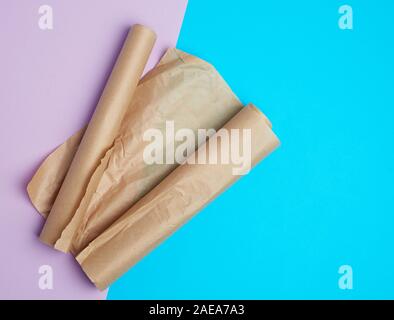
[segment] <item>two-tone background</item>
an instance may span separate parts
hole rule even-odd
[[[155,299],[258,299],[293,298],[328,299],[394,298],[394,61],[394,2],[387,0],[255,1],[161,0],[81,0],[0,0],[0,298]],[[85,123],[93,110],[129,25],[142,22],[156,30],[159,38],[148,67],[154,65],[166,48],[174,46],[212,62],[244,103],[253,102],[269,117],[282,143],[280,148],[211,204],[109,288],[108,292],[99,292],[92,286],[71,257],[55,251],[40,243],[37,238],[43,222],[29,202],[25,188],[34,171],[47,154]],[[53,8],[53,30],[42,30],[38,24],[42,4]],[[39,287],[40,268],[43,264],[53,269],[53,289],[43,289]],[[352,9],[352,29],[342,29],[340,7],[346,5]]]

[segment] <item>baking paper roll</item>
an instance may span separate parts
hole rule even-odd
[[[114,281],[177,229],[223,191],[237,179],[240,175],[234,175],[234,166],[230,164],[194,164],[184,163],[177,168],[151,191],[122,216],[119,220],[93,241],[76,258],[89,278],[100,289],[106,288]],[[233,117],[223,128],[228,130],[235,129],[251,129],[251,159],[253,165],[265,157],[278,145],[279,141],[271,129],[270,124],[266,117],[252,105],[248,105]],[[207,144],[202,145],[196,152],[197,157],[209,154],[209,147],[216,135],[208,140]],[[220,154],[221,142],[213,152]]]
[[[121,126],[120,132],[112,147],[106,154],[92,176],[83,199],[71,220],[64,229],[60,237],[56,242],[55,248],[65,251],[69,250],[76,255],[114,222],[134,204],[179,165],[177,164],[157,164],[147,165],[143,159],[143,151],[148,142],[142,141],[145,130],[153,128],[165,132],[166,120],[173,121],[175,129],[188,128],[194,131],[201,128],[214,129],[218,130],[242,108],[242,104],[212,65],[196,57],[175,49],[169,49],[156,67],[149,72],[140,82]],[[81,134],[77,133],[50,155],[44,162],[28,185],[28,193],[35,207],[45,215],[44,210],[48,210],[63,179],[69,165],[70,155],[74,153]]]
[[[97,168],[90,181],[83,199],[71,220],[64,229],[61,236],[56,242],[55,247],[64,251],[69,248],[72,253],[78,253],[115,221],[136,202],[176,168],[178,164],[148,165],[143,161],[142,152],[146,143],[142,141],[144,131],[150,127],[164,131],[166,120],[172,120],[177,128],[189,128],[195,130],[199,128],[210,128],[219,129],[242,108],[242,104],[212,65],[198,58],[176,49],[169,49],[156,67],[149,72],[139,83],[131,104],[123,120],[118,137]],[[44,217],[50,209],[70,164],[73,155],[76,151],[83,131],[81,130],[59,147],[45,160],[28,185],[27,190],[32,203]]]
[[[107,151],[113,145],[126,111],[132,99],[135,89],[142,74],[156,38],[155,33],[146,27],[136,24],[129,32],[94,113],[85,132],[51,210],[40,236],[41,241],[50,245],[54,245],[69,222],[80,204],[92,175]]]

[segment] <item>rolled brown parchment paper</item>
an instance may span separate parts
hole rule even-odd
[[[233,129],[239,129],[243,140],[243,129],[250,129],[251,143],[250,147],[251,161],[252,166],[269,154],[280,143],[272,131],[269,122],[265,116],[252,105],[248,105],[239,112],[220,130],[196,151],[192,156],[196,159],[210,159],[210,155],[217,155],[220,159],[219,164],[196,164],[184,163],[178,167],[104,232],[89,244],[76,258],[89,278],[100,290],[108,286],[201,209],[240,177],[234,174],[234,165],[223,161],[221,154],[222,142],[220,137],[224,130],[229,132]],[[226,144],[223,149],[228,150],[230,144]],[[231,136],[231,149],[233,141]],[[218,142],[215,147],[214,141]]]
[[[153,31],[141,25],[135,25],[129,32],[93,115],[84,134],[62,184],[40,236],[41,241],[50,245],[54,245],[67,225],[71,220],[80,204],[92,175],[107,151],[112,146],[117,135],[123,118],[132,98],[154,44],[156,36]]]
[[[194,131],[201,128],[214,129],[218,130],[242,108],[242,104],[212,65],[196,57],[175,49],[169,49],[156,67],[149,72],[140,82],[124,118],[118,136],[113,145],[104,157],[92,176],[82,200],[74,215],[62,232],[54,247],[64,251],[70,250],[74,255],[83,249],[143,196],[154,187],[166,176],[177,167],[177,163],[147,165],[143,159],[143,150],[148,142],[142,140],[145,130],[152,128],[157,129],[164,133],[167,120],[173,121],[175,130],[181,128],[188,128]],[[70,163],[70,155],[75,152],[81,134],[77,133],[50,155],[44,162],[28,185],[28,193],[35,207],[45,216],[45,210],[49,210]],[[183,142],[177,141],[175,147]],[[191,146],[193,150],[199,145]]]

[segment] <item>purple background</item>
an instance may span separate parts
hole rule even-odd
[[[47,299],[94,299],[105,298],[107,292],[100,292],[90,283],[72,257],[56,251],[40,243],[37,237],[42,227],[43,220],[30,203],[26,193],[26,185],[42,160],[58,145],[86,123],[95,106],[128,29],[132,24],[139,23],[148,25],[158,33],[158,39],[147,68],[151,68],[167,48],[175,46],[186,6],[186,0],[143,0],[119,0],[111,3],[104,0],[70,0],[64,1],[2,0],[0,4],[1,19],[0,36],[1,41],[0,78],[0,113],[1,117],[0,138],[2,157],[0,163],[0,206],[1,210],[0,241],[1,256],[0,277],[0,298]],[[52,6],[54,15],[54,30],[44,31],[38,27],[38,8],[45,4]],[[54,290],[41,290],[38,286],[39,275],[38,268],[44,264],[52,266],[54,274]]]

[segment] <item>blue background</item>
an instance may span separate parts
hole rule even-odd
[[[321,299],[394,298],[393,217],[394,139],[394,71],[393,57],[394,3],[390,1],[337,1],[333,0],[307,1],[224,1],[190,0],[177,47],[212,62],[244,103],[253,102],[269,117],[282,143],[281,147],[133,268],[110,288],[108,299],[249,299],[302,298]],[[341,30],[338,26],[338,9],[343,3],[353,6],[354,30]],[[347,263],[353,267],[353,290],[341,290],[338,286],[338,267]]]

